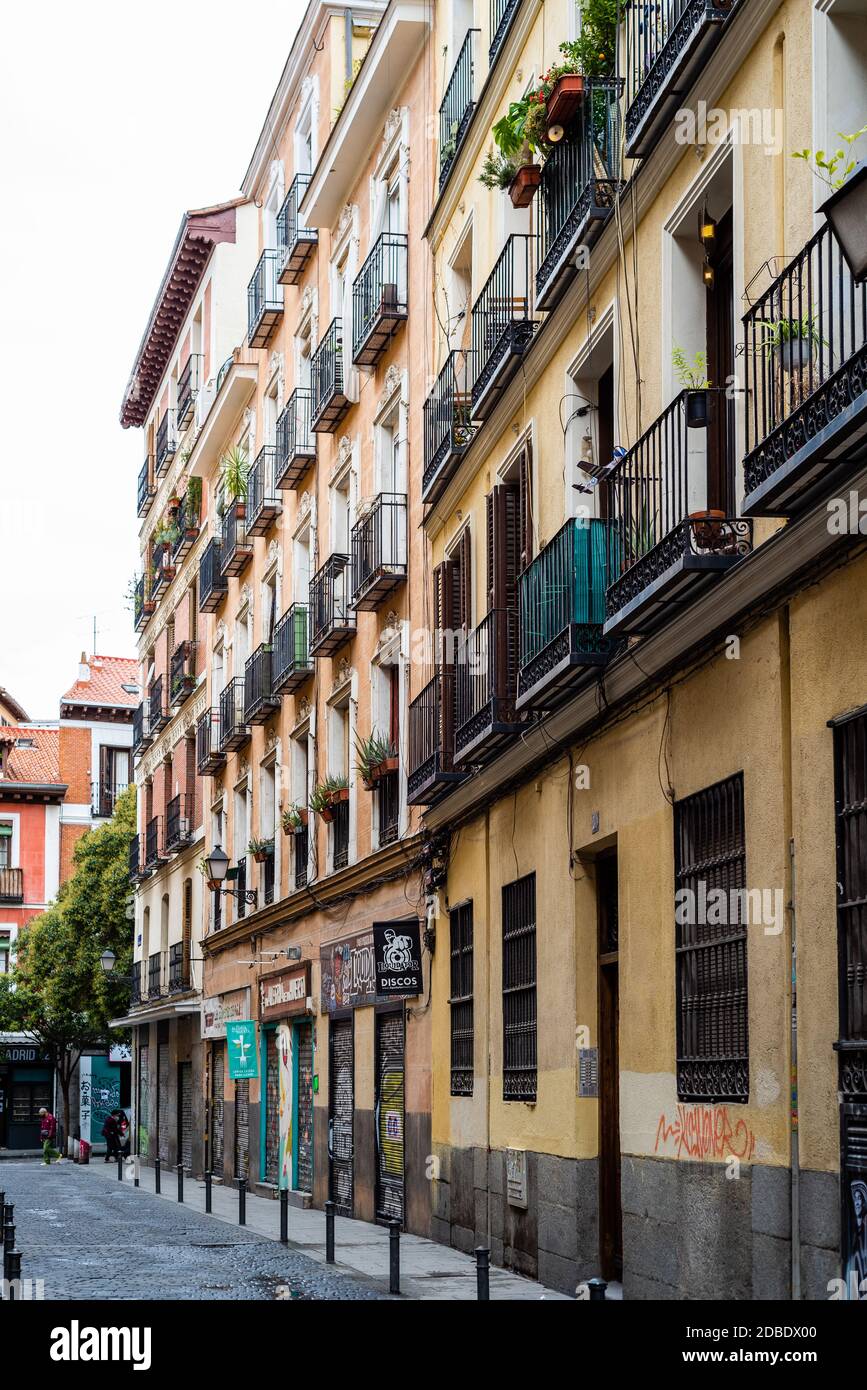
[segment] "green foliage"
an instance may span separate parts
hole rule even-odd
[[[691,390],[708,390],[711,384],[707,377],[707,353],[702,351],[697,352],[692,360],[687,359],[685,352],[682,348],[675,346],[672,351],[672,362],[682,387]]]
[[[372,774],[386,759],[396,757],[397,751],[393,743],[387,738],[381,735],[375,728],[367,738],[356,735],[356,750],[358,759],[356,769],[365,781],[370,780]]]
[[[252,855],[273,852],[274,842],[273,838],[263,838],[251,837],[250,841],[247,847],[247,852]]]
[[[615,72],[617,44],[618,0],[579,0],[579,9],[581,20],[581,35],[573,42],[561,45],[561,52],[568,51],[568,59],[575,64],[574,71],[581,71],[587,76],[610,76]]]
[[[246,451],[233,444],[220,459],[221,479],[225,492],[231,497],[237,500],[245,501],[247,497],[248,485],[248,477],[250,465]]]
[[[806,314],[799,319],[782,318],[762,324],[764,331],[763,345],[768,352],[790,342],[802,340],[816,346],[824,343],[815,319],[812,315]]]
[[[853,145],[867,133],[867,124],[859,130],[849,135],[842,132],[837,132],[840,139],[844,142],[845,148],[840,148],[831,155],[822,150],[813,151],[807,148],[793,153],[792,158],[804,160],[817,176],[833,191],[840,188],[855,168],[857,161],[853,156]]]
[[[188,521],[199,517],[201,513],[202,491],[202,479],[196,475],[188,479],[186,496],[187,506],[187,517]]]
[[[292,831],[296,830],[304,824],[303,809],[299,803],[294,802],[282,811],[281,822],[282,826],[285,830]]]
[[[309,805],[310,809],[316,813],[320,813],[331,806],[335,793],[348,788],[348,779],[344,776],[330,775],[325,777],[321,783],[316,786],[311,794]]]
[[[508,159],[501,154],[495,154],[493,150],[489,150],[483,162],[481,171],[479,175],[479,182],[489,189],[507,189],[513,181],[517,172],[517,165],[514,160]]]

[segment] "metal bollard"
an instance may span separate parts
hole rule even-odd
[[[241,1177],[238,1181],[238,1223],[241,1227],[246,1225],[246,1179]]]
[[[16,1297],[16,1288],[20,1286],[21,1272],[21,1252],[15,1251],[11,1251],[9,1255],[8,1266],[8,1274],[4,1275],[7,1280],[7,1291],[9,1301],[14,1301]]]
[[[3,1275],[4,1279],[9,1279],[9,1257],[14,1250],[15,1244],[15,1234],[16,1230],[15,1226],[11,1224],[6,1224],[3,1229]]]
[[[204,1173],[205,1193],[205,1212],[210,1214],[212,1210],[212,1172],[209,1170]]]
[[[118,1181],[123,1181],[123,1156],[118,1152],[117,1161],[117,1173]]]
[[[280,1190],[279,1198],[280,1202],[280,1243],[284,1245],[288,1244],[288,1189],[284,1188]]]
[[[9,1224],[14,1220],[14,1203],[10,1202],[4,1202],[2,1209],[2,1224],[4,1227]]]
[[[477,1282],[477,1301],[490,1301],[490,1248],[478,1247],[475,1250]]]
[[[155,1158],[154,1162],[155,1180],[155,1194],[161,1194],[161,1162],[159,1158]]]
[[[334,1202],[329,1200],[325,1202],[326,1238],[326,1263],[335,1263],[335,1207]]]
[[[177,1173],[177,1201],[182,1204],[184,1201],[184,1169],[183,1164],[178,1166]]]
[[[389,1223],[389,1293],[394,1294],[400,1294],[400,1222],[392,1219]]]
[[[588,1281],[588,1285],[590,1292],[590,1301],[606,1301],[606,1296],[607,1282],[600,1277],[594,1277]]]
[[[133,1159],[134,1165],[134,1185],[137,1189],[140,1185],[140,1168],[141,1158],[140,1154],[136,1154]]]
[[[6,1196],[5,1191],[0,1190],[0,1212],[1,1214],[6,1202]]]

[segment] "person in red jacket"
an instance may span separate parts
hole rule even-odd
[[[56,1133],[56,1120],[53,1114],[45,1108],[41,1108],[39,1112],[40,1120],[40,1138],[43,1144],[43,1156],[45,1164],[50,1164],[52,1158],[59,1158],[59,1152],[52,1146]]]

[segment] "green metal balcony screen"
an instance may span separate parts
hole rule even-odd
[[[605,590],[613,577],[611,524],[601,519],[574,518],[567,522],[520,577],[520,664],[525,666],[571,625],[598,626],[600,639],[605,615]]]

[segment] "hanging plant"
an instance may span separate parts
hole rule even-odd
[[[308,808],[297,803],[293,803],[284,810],[281,817],[281,824],[285,834],[298,834],[308,825]]]
[[[356,768],[362,779],[364,787],[368,790],[372,790],[380,779],[389,772],[396,770],[398,765],[398,756],[396,747],[391,741],[374,730],[367,738],[356,736],[356,750],[358,757]]]
[[[253,856],[255,862],[262,863],[274,853],[274,842],[273,838],[267,839],[261,839],[252,837],[247,847],[247,852]]]

